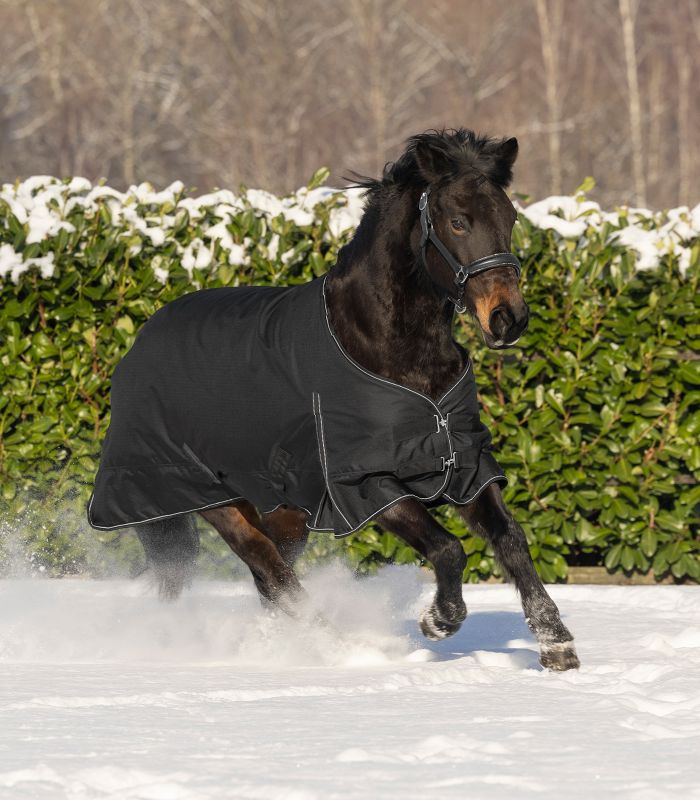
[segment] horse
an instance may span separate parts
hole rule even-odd
[[[379,180],[354,174],[353,185],[366,191],[364,214],[351,240],[341,250],[319,289],[331,338],[342,356],[343,367],[364,381],[362,394],[342,400],[346,390],[325,386],[320,393],[299,392],[299,403],[313,404],[318,448],[302,422],[305,465],[294,474],[293,445],[272,448],[274,507],[262,509],[268,497],[242,476],[234,490],[230,479],[246,448],[233,446],[232,467],[202,460],[184,443],[185,456],[156,477],[182,500],[150,507],[152,486],[142,465],[129,472],[127,490],[148,508],[134,524],[163,599],[175,599],[191,580],[199,547],[193,511],[210,523],[251,572],[262,602],[295,616],[305,593],[293,567],[306,546],[309,530],[335,527],[336,533],[351,533],[369,518],[416,550],[435,569],[436,595],[418,620],[422,633],[431,640],[453,636],[468,615],[461,584],[467,559],[461,543],[429,513],[435,505],[451,503],[473,533],[488,540],[506,577],[515,584],[528,626],[539,643],[541,665],[560,672],[580,666],[572,636],[534,568],[524,532],[504,503],[502,490],[505,480],[490,452],[490,438],[479,418],[469,354],[453,339],[454,314],[467,313],[474,318],[489,349],[511,348],[527,328],[529,311],[519,288],[520,263],[511,253],[511,232],[518,215],[506,192],[519,149],[516,138],[493,139],[462,128],[412,135],[399,159],[386,165]],[[347,471],[356,439],[362,432],[352,413],[367,421],[365,452],[378,437],[401,454],[409,445],[420,454],[373,467],[372,480]],[[264,435],[265,422],[284,412],[284,398],[265,399],[255,380],[253,365],[241,357],[234,395],[255,394],[245,408],[274,408],[246,424],[245,443]],[[275,309],[302,298],[304,285],[269,291],[264,322],[245,317],[245,330],[254,326],[273,360],[284,345],[275,324]],[[192,325],[205,306],[192,304],[193,293],[173,303],[191,311],[160,336],[158,348],[137,374],[131,369],[127,393],[133,394],[134,374],[145,382],[176,347],[172,332]],[[207,312],[226,304],[228,321],[244,303],[258,302],[245,288],[209,290]],[[323,483],[325,502],[334,521],[324,526],[324,513],[299,500],[298,475]],[[147,434],[134,428],[134,412],[123,413],[125,439],[143,439]],[[165,391],[151,414],[160,415],[180,387]],[[391,439],[377,428],[395,407]],[[150,416],[143,426],[171,428],[171,420]],[[286,360],[303,359],[303,352],[285,350],[271,370]],[[116,518],[117,525],[96,524],[93,508],[91,524],[107,528],[127,524],[134,515]],[[209,484],[196,496],[186,490],[195,479]],[[168,306],[154,316],[167,321]],[[364,452],[365,463],[382,455]],[[113,428],[116,412],[113,380]]]

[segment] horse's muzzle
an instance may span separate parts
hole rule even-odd
[[[486,342],[489,347],[497,349],[514,345],[527,328],[529,316],[528,306],[523,303],[520,308],[504,305],[497,306],[491,313],[489,319],[490,335],[485,336]]]

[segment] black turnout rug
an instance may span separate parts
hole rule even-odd
[[[469,503],[492,481],[507,482],[489,448],[490,435],[480,420],[473,371],[465,352],[463,375],[438,401],[366,371],[346,354],[331,329],[325,304],[323,277],[301,286],[221,288],[193,292],[163,307],[143,326],[131,350],[117,367],[112,378],[111,419],[88,509],[89,524],[98,529],[113,529],[229,503],[233,499],[246,498],[264,513],[286,503],[309,511],[309,527],[345,536],[403,497],[413,496],[432,506],[444,502]]]

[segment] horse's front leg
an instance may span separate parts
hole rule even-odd
[[[419,621],[422,632],[427,638],[435,640],[446,638],[456,632],[468,613],[462,594],[462,578],[467,558],[459,540],[444,529],[420,502],[414,499],[406,499],[396,504],[376,519],[379,525],[396,535],[416,550],[422,556],[432,563],[436,574],[437,590],[432,604],[423,613]]]
[[[513,518],[504,503],[500,488],[491,483],[474,502],[466,506],[456,506],[472,531],[487,540],[493,548],[496,557],[507,576],[513,581],[520,596],[527,623],[539,643],[542,665],[550,669],[562,671],[579,667],[580,663],[575,650],[572,635],[561,620],[558,608],[548,594],[534,567],[523,530]]]

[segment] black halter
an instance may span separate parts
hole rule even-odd
[[[519,278],[521,271],[521,264],[518,258],[509,252],[497,253],[480,258],[465,265],[459,263],[435,233],[429,209],[428,200],[431,188],[427,188],[422,194],[419,201],[420,220],[422,233],[420,241],[422,261],[427,270],[426,252],[428,241],[432,242],[436,248],[455,273],[455,283],[458,287],[458,293],[456,298],[448,295],[449,300],[454,304],[458,313],[463,313],[466,309],[463,303],[464,286],[470,277],[493,268],[507,266],[514,267]]]

